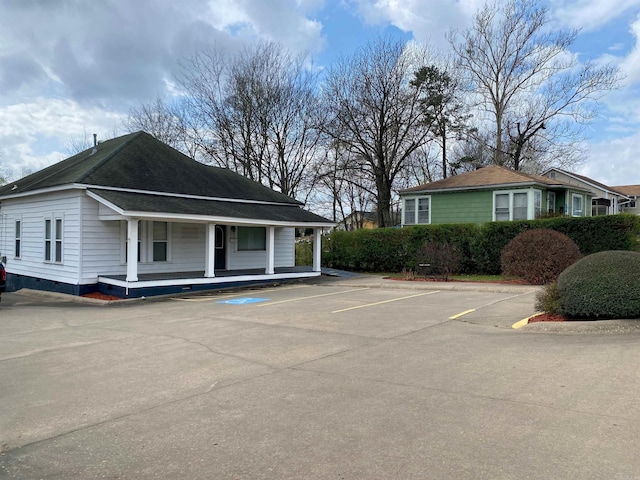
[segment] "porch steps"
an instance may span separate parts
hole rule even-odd
[[[321,271],[322,275],[324,275],[336,277],[346,277],[344,278],[360,276],[360,274],[358,273],[341,270],[331,268],[323,267],[322,266]]]

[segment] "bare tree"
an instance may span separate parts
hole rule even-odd
[[[312,165],[315,160],[320,131],[316,128],[317,104],[315,89],[315,75],[306,67],[306,56],[294,56],[279,44],[267,42],[244,50],[236,56],[229,57],[215,50],[198,53],[184,63],[179,82],[187,96],[191,133],[203,153],[216,165],[224,166],[291,196],[309,192],[314,182]]]
[[[184,102],[179,99],[171,103],[166,102],[159,96],[153,101],[146,104],[141,104],[137,107],[130,109],[128,117],[122,123],[127,132],[144,131],[161,141],[194,158],[198,156],[198,146],[191,131],[189,112]]]
[[[324,130],[331,138],[342,143],[350,153],[353,160],[352,170],[357,169],[375,188],[375,201],[378,213],[378,223],[380,227],[390,226],[394,224],[392,216],[392,194],[396,180],[412,154],[429,140],[429,131],[423,125],[418,90],[410,86],[411,78],[416,69],[416,60],[407,53],[404,42],[381,38],[357,52],[352,58],[341,60],[329,70],[324,86],[324,104],[330,115]],[[424,65],[423,58],[418,58],[419,65]]]
[[[564,140],[574,145],[580,141],[583,130],[582,126],[593,118],[601,94],[616,87],[619,81],[618,69],[612,66],[597,66],[593,63],[579,64],[576,56],[567,51],[576,39],[577,31],[556,31],[551,28],[547,7],[539,0],[509,0],[499,3],[488,3],[475,14],[473,25],[463,32],[451,31],[448,38],[458,58],[459,67],[467,73],[473,89],[493,123],[492,136],[493,163],[507,165],[517,170],[522,168],[523,153],[534,139],[544,138],[537,144],[560,147]],[[565,123],[557,128],[554,123]]]

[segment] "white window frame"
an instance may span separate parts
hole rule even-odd
[[[571,193],[571,216],[574,217],[580,217],[584,216],[585,210],[585,200],[584,195],[575,193]],[[574,200],[579,198],[581,203],[581,207],[582,207],[580,211],[581,212],[578,216],[575,212],[577,211],[574,208]]]
[[[173,233],[172,235],[173,226],[173,222],[163,222],[167,224],[167,261],[153,261],[153,246],[154,242],[153,235],[153,221],[146,221],[140,220],[138,233],[139,255],[138,264],[163,263],[168,263],[172,261]],[[127,221],[120,221],[120,242],[121,264],[126,266],[127,260]]]
[[[402,225],[426,225],[431,224],[432,204],[430,195],[417,196],[403,199],[402,218]],[[427,223],[421,222],[419,221],[420,213],[420,201],[425,199],[428,203],[428,219]],[[406,221],[407,205],[409,202],[413,207],[413,217],[412,221],[408,222]]]
[[[22,240],[24,228],[22,217],[18,217],[20,218],[15,218],[14,225],[14,250],[13,248],[14,255],[14,259],[20,260],[22,256],[22,252],[23,244]]]
[[[172,236],[172,223],[164,221],[150,221],[148,230],[149,234],[149,249],[148,247],[149,256],[148,261],[151,263],[166,263],[171,262],[172,258],[171,255],[172,247],[171,249],[172,244],[171,240]],[[154,223],[162,223],[166,224],[166,239],[159,239],[161,240],[154,239]],[[156,243],[166,243],[166,260],[155,260],[154,256]]]
[[[493,191],[492,221],[508,221],[506,220],[496,220],[496,197],[499,195],[508,195],[509,221],[514,221],[514,199],[516,194],[527,194],[527,211],[526,218],[521,220],[530,220],[535,218],[536,205],[535,202],[536,192],[540,192],[540,201],[541,199],[542,192],[537,189],[530,189],[498,190]]]
[[[44,262],[52,264],[63,264],[64,256],[64,219],[62,215],[53,215],[49,218],[44,218],[44,233],[43,237],[44,243]]]

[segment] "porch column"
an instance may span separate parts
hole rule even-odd
[[[138,219],[127,219],[127,269],[126,282],[133,282],[138,281],[138,247],[139,225]]]
[[[275,226],[268,226],[266,230],[266,252],[267,256],[266,269],[265,274],[269,275],[275,273]]]
[[[206,258],[205,273],[205,277],[215,277],[215,260],[216,228],[216,224],[208,223],[206,229]]]
[[[321,272],[321,240],[322,228],[314,228],[313,249],[313,272]]]

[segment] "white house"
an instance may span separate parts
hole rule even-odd
[[[321,229],[335,225],[330,221],[303,209],[300,202],[226,169],[202,165],[142,131],[100,143],[92,148],[19,180],[0,187],[0,256],[5,258],[8,289],[33,288],[81,295],[95,291],[125,297],[136,297],[287,279],[320,276]],[[295,227],[314,228],[313,265],[309,267],[295,266]]]
[[[550,168],[543,175],[556,180],[561,181],[567,184],[586,189],[591,192],[592,197],[591,214],[593,216],[614,214],[621,213],[623,207],[629,200],[627,195],[616,187],[610,187],[585,176],[557,168]]]

